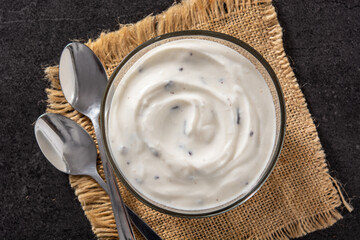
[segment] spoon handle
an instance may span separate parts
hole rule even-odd
[[[145,239],[150,240],[162,240],[162,238],[140,217],[129,207],[125,204],[126,209],[131,221],[143,236]],[[96,173],[89,175],[94,179],[95,179],[108,195],[109,193],[108,187],[107,185],[97,172]]]
[[[150,240],[162,240],[162,238],[145,222],[130,208],[125,204],[125,206],[127,209],[128,215],[129,215],[132,222],[136,227],[145,239]]]
[[[97,115],[91,119],[93,124],[97,140],[104,171],[108,187],[108,191],[111,202],[112,207],[115,220],[120,240],[135,240],[131,225],[129,221],[129,217],[126,210],[117,184],[116,179],[106,155],[99,126],[99,119]]]

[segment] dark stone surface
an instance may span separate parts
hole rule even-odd
[[[57,64],[63,47],[72,39],[81,39],[96,38],[102,30],[114,30],[118,28],[117,24],[136,22],[151,13],[158,13],[166,9],[172,4],[173,0],[144,1],[138,0],[107,1],[83,0],[75,1],[34,1],[0,1],[0,100],[1,105],[0,186],[0,239],[93,239],[94,235],[77,199],[68,184],[68,177],[54,169],[41,154],[35,142],[32,125],[38,116],[44,112],[46,95],[43,90],[48,84],[43,79],[43,70],[45,66]],[[280,22],[284,30],[285,49],[291,60],[295,72],[307,100],[309,108],[315,120],[319,133],[331,170],[331,174],[341,181],[352,200],[355,210],[351,215],[344,211],[345,218],[330,228],[310,234],[300,239],[358,239],[360,215],[359,207],[360,179],[359,175],[360,165],[358,158],[360,151],[359,133],[360,91],[359,77],[360,73],[359,41],[360,3],[354,0],[308,0],[304,1],[292,0],[276,0],[275,4]]]

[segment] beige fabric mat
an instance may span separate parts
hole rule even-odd
[[[248,43],[263,55],[275,71],[281,83],[285,96],[287,112],[287,128],[284,146],[279,161],[270,177],[258,192],[244,204],[226,213],[213,217],[202,219],[185,219],[168,216],[153,210],[138,201],[121,185],[121,190],[125,202],[153,227],[155,231],[165,239],[287,239],[301,236],[313,231],[330,226],[342,217],[337,208],[344,206],[351,211],[351,206],[346,203],[335,180],[329,175],[324,153],[314,124],[307,108],[306,102],[293,73],[283,48],[282,37],[282,30],[278,22],[276,12],[270,1],[266,0],[257,1],[243,0],[189,0],[173,6],[163,13],[156,16],[149,16],[134,25],[121,26],[119,31],[104,33],[96,40],[89,40],[88,45],[97,55],[105,66],[109,76],[126,55],[138,45],[158,35],[174,31],[192,29],[212,30],[234,36]],[[91,224],[92,229],[99,239],[112,239],[118,237],[108,196],[90,177],[80,176],[70,176],[70,182]],[[45,70],[52,87],[46,89],[48,96],[48,111],[62,114],[75,120],[95,137],[92,126],[88,119],[72,109],[63,97],[58,78],[58,67],[50,67]],[[99,171],[103,174],[100,164]],[[137,238],[141,239],[137,231]]]

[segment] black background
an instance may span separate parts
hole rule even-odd
[[[1,103],[0,116],[1,120],[0,171],[0,239],[94,239],[91,227],[68,183],[68,177],[51,166],[39,151],[33,133],[33,123],[46,108],[44,88],[49,84],[44,80],[43,67],[58,64],[60,54],[64,46],[72,39],[84,40],[97,37],[102,30],[117,30],[119,23],[130,23],[135,22],[152,13],[156,14],[165,10],[173,4],[173,0],[116,0],[101,1],[91,0],[72,1],[68,0],[32,0],[10,1],[0,0],[0,95]],[[359,188],[360,152],[359,131],[360,93],[360,46],[360,2],[355,0],[274,0],[280,23],[284,30],[284,42],[286,50],[317,126],[321,141],[325,150],[332,175],[341,181],[352,200],[355,211],[350,214],[343,210],[345,218],[330,228],[310,234],[300,239],[359,239],[360,233]]]

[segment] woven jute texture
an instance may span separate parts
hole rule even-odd
[[[114,32],[102,33],[98,39],[88,41],[87,45],[93,50],[103,63],[109,76],[124,57],[138,45],[158,35],[175,31],[193,29],[209,30],[228,34],[244,41],[261,53],[270,64],[278,76],[285,96],[287,115],[287,126],[284,146],[279,161],[270,177],[259,191],[249,201],[234,209],[218,216],[201,219],[187,219],[172,217],[153,210],[141,203],[121,185],[121,192],[125,202],[145,220],[163,239],[285,239],[298,237],[310,232],[330,226],[342,217],[338,209],[344,206],[351,211],[351,206],[345,201],[335,180],[329,175],[324,153],[321,146],[316,129],[308,110],[305,100],[284,52],[282,40],[282,30],[278,22],[276,12],[270,1],[266,0],[257,1],[241,0],[188,0],[172,6],[165,12],[156,16],[149,16],[136,24],[121,26],[119,30]],[[93,179],[85,176],[70,176],[70,182],[98,239],[117,239],[117,233],[109,198]],[[91,122],[72,108],[64,98],[58,78],[58,67],[48,67],[45,74],[52,86],[46,90],[48,95],[48,111],[62,114],[76,121],[95,138]],[[102,166],[98,160],[99,172],[103,175]],[[137,237],[141,239],[140,233],[136,232]]]

